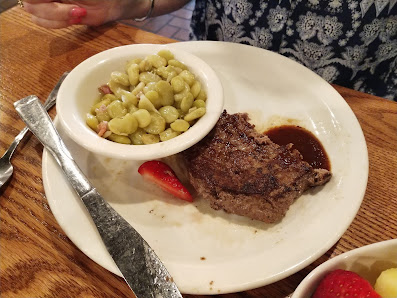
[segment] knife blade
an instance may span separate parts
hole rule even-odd
[[[14,103],[15,108],[26,125],[45,147],[54,157],[64,172],[70,183],[90,214],[109,253],[118,267],[128,285],[137,297],[167,297],[176,298],[182,296],[167,269],[149,245],[135,229],[111,207],[94,187],[90,183],[79,168],[59,135],[49,116],[41,104],[37,96],[31,95]]]

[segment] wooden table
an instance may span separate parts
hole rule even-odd
[[[11,181],[0,193],[0,247],[0,283],[1,297],[55,297],[59,298],[74,297],[134,297],[122,279],[104,269],[89,259],[67,238],[51,213],[43,189],[41,169],[43,147],[33,136],[23,139],[13,159],[15,171]],[[112,24],[96,28],[88,28],[80,26],[62,30],[48,30],[34,26],[24,12],[17,7],[0,14],[1,51],[0,82],[0,155],[6,149],[24,125],[13,108],[13,102],[33,93],[44,101],[62,73],[71,69],[88,57],[111,47],[137,43],[168,43],[172,40],[119,24]],[[284,297],[292,292],[306,275],[317,266],[330,258],[352,249],[368,244],[394,238],[397,234],[397,103],[341,87],[334,86],[354,111],[364,131],[369,151],[369,178],[365,198],[355,219],[344,235],[325,255],[303,270],[274,284],[237,294],[228,294],[223,297]],[[53,118],[56,112],[53,108],[50,113]],[[184,295],[188,297],[199,297],[192,295]]]

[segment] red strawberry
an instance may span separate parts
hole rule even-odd
[[[193,198],[189,192],[182,184],[175,174],[175,172],[166,164],[160,161],[148,161],[139,166],[138,172],[144,177],[153,182],[159,186],[164,190],[181,199],[186,201],[193,202]]]
[[[315,298],[342,298],[346,297],[353,298],[380,298],[381,296],[375,292],[373,288],[369,282],[361,277],[357,274],[351,271],[343,270],[339,269],[328,273],[325,277],[320,283],[312,297]]]

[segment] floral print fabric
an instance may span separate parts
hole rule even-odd
[[[196,0],[196,6],[192,19],[192,40],[219,40],[246,44],[274,51],[297,61],[314,71],[329,82],[386,98],[397,100],[397,0],[251,0]]]

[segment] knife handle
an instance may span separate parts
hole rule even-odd
[[[92,189],[92,187],[85,176],[83,175],[81,171],[75,163],[64,143],[63,143],[50,118],[37,96],[31,95],[14,103],[15,108],[27,126],[53,156],[65,172],[69,180],[73,187],[80,196],[84,195]]]
[[[168,298],[183,298],[179,291],[171,276],[156,254],[138,232],[121,216],[103,199],[96,189],[93,189],[81,198],[82,199],[94,222],[103,241],[109,253],[117,265],[127,283],[138,298],[155,298],[159,297]]]

